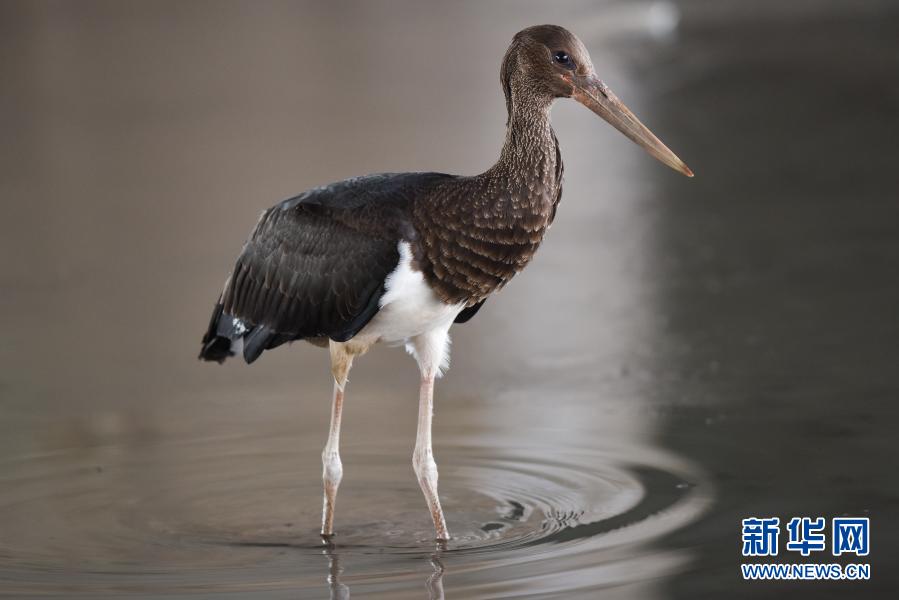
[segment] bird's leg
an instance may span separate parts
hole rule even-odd
[[[438,478],[437,466],[433,456],[431,437],[433,405],[433,397],[434,375],[423,375],[421,380],[418,425],[415,449],[413,455],[413,466],[430,511],[435,527],[437,540],[448,540],[449,538],[437,490]]]
[[[322,454],[324,495],[323,502],[322,527],[321,532],[322,536],[331,536],[333,532],[333,521],[337,490],[342,478],[342,464],[339,454],[339,436],[342,408],[344,397],[344,386],[335,381],[333,394],[330,429],[328,439]]]
[[[416,441],[413,457],[413,467],[431,513],[438,540],[448,540],[449,536],[437,491],[438,477],[437,466],[433,456],[432,441],[433,391],[434,381],[445,359],[449,337],[447,330],[426,333],[413,339],[412,350],[420,366],[421,376],[418,424]]]
[[[334,384],[330,425],[328,440],[322,453],[324,494],[321,535],[328,537],[333,534],[333,527],[334,511],[337,491],[342,477],[342,464],[339,454],[339,442],[341,419],[345,388],[348,374],[353,362],[353,354],[347,352],[344,344],[330,341],[331,368],[334,379]]]

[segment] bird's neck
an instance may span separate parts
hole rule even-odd
[[[527,98],[513,102],[510,109],[505,141],[497,163],[484,174],[523,201],[536,206],[554,203],[561,180],[561,160],[559,156],[557,141],[550,123],[550,112],[551,102],[533,98]]]
[[[561,191],[562,164],[549,120],[549,103],[533,102],[511,103],[506,139],[500,157],[495,165],[480,175],[455,179],[445,187],[437,188],[433,199],[419,203],[415,215],[417,230],[422,239],[418,258],[429,284],[443,301],[451,304],[464,303],[469,306],[481,301],[506,283],[531,260],[553,219]]]

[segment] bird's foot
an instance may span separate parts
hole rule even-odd
[[[323,544],[329,548],[333,548],[335,545],[335,538],[336,534],[334,532],[326,533],[324,531],[319,534]]]
[[[435,541],[438,545],[438,547],[442,545],[445,546],[447,542],[451,539],[445,524],[443,523],[442,514],[439,516],[441,517],[435,528],[436,530]]]

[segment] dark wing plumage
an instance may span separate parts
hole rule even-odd
[[[377,313],[386,278],[399,262],[398,240],[415,240],[416,234],[408,218],[411,202],[434,184],[452,176],[432,173],[374,175],[347,180],[312,190],[283,202],[264,212],[243,249],[213,313],[209,328],[204,338],[200,358],[220,362],[241,349],[246,362],[252,362],[265,350],[293,340],[305,338],[330,338],[340,342],[350,339]]]
[[[466,307],[461,311],[459,313],[454,320],[454,323],[465,323],[469,321],[480,309],[486,300],[482,300],[471,306]]]

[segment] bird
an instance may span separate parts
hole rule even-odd
[[[417,430],[412,463],[439,542],[450,539],[438,493],[438,473],[431,438],[435,380],[448,368],[450,326],[471,320],[490,296],[502,288],[531,261],[555,217],[562,193],[563,165],[558,142],[550,121],[550,109],[557,99],[571,98],[581,103],[665,165],[691,178],[694,173],[627,108],[597,75],[585,45],[566,28],[538,24],[515,34],[501,62],[500,77],[507,113],[506,136],[497,162],[481,174],[466,176],[433,172],[381,173],[352,178],[311,189],[264,211],[243,247],[217,301],[201,345],[200,359],[219,362],[236,355],[252,364],[263,352],[300,339],[328,349],[333,383],[329,433],[322,453],[323,481],[322,538],[332,539],[337,491],[344,473],[338,447],[348,375],[355,360],[377,343],[402,344],[417,363],[420,375]]]

